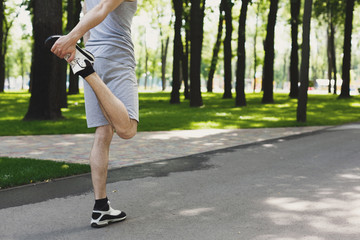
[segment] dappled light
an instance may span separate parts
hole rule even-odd
[[[200,214],[211,212],[215,210],[214,208],[197,208],[195,209],[191,209],[181,210],[179,213],[179,215],[184,216],[190,217],[195,216],[202,215]]]
[[[263,214],[276,226],[284,226],[293,227],[299,225],[309,228],[309,231],[304,228],[304,232],[317,231],[319,239],[328,239],[320,237],[329,234],[339,234],[339,236],[350,236],[360,234],[360,184],[359,186],[360,173],[359,169],[349,169],[344,171],[344,173],[335,175],[333,179],[328,180],[335,188],[322,188],[315,185],[309,185],[303,184],[294,191],[307,193],[302,196],[295,194],[291,195],[281,194],[283,196],[270,196],[264,200],[264,204],[271,208]],[[284,239],[275,237],[267,239]],[[303,239],[301,238],[293,238],[296,239]]]

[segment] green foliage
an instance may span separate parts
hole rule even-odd
[[[90,165],[68,163],[43,160],[38,160],[23,158],[10,158],[0,157],[0,189],[22,185],[27,184],[38,182],[47,182],[51,180],[51,179],[64,177],[86,173],[90,172]]]
[[[248,128],[271,127],[291,127],[300,125],[296,122],[296,112],[297,100],[288,98],[288,94],[275,94],[275,104],[264,105],[260,103],[262,94],[258,93],[252,94],[247,94],[248,107],[234,107],[234,99],[221,99],[222,93],[202,93],[204,106],[200,108],[189,108],[189,102],[182,98],[180,104],[169,105],[169,92],[159,93],[140,93],[140,118],[139,131],[148,131],[194,129],[221,128]],[[83,94],[69,96],[69,109],[62,109],[65,119],[57,121],[21,121],[27,109],[30,93],[4,93],[0,95],[0,136],[13,135],[65,134],[70,133],[91,133],[95,130],[86,128],[86,119],[84,109]],[[309,95],[308,106],[308,122],[300,126],[327,125],[335,125],[349,122],[360,121],[360,96],[355,96],[349,99],[337,100],[337,95]]]

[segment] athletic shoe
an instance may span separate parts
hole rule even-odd
[[[69,63],[74,74],[77,74],[82,75],[81,71],[85,70],[86,74],[88,72],[86,68],[91,66],[91,69],[95,59],[94,57],[90,52],[86,50],[81,48],[77,45],[76,44],[76,49],[75,58]],[[53,45],[61,36],[59,35],[54,35],[52,36],[51,36],[45,40],[45,46],[50,49],[51,49]],[[66,60],[71,56],[68,55],[63,58]],[[90,70],[91,73],[94,70]]]
[[[118,222],[122,221],[126,219],[126,213],[119,210],[115,210],[111,208],[110,203],[111,202],[108,202],[109,210],[107,211],[93,210],[91,222],[91,227],[95,228],[99,228],[107,226],[109,223]]]

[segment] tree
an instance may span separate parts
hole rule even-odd
[[[299,47],[298,42],[298,33],[299,17],[301,4],[301,0],[291,0],[291,35],[292,41],[290,65],[290,95],[289,93],[290,98],[297,98],[298,96],[299,71],[298,66],[299,61],[298,58],[298,51]]]
[[[270,11],[268,17],[267,32],[265,41],[264,45],[265,55],[263,71],[263,94],[262,103],[274,103],[273,96],[273,92],[274,70],[274,39],[275,33],[276,17],[278,9],[278,0],[272,0],[270,4]]]
[[[243,0],[242,3],[241,11],[239,19],[238,40],[238,47],[237,54],[238,58],[237,62],[236,83],[236,98],[235,105],[238,106],[246,106],[245,89],[245,75],[246,55],[245,46],[246,38],[245,40],[246,26],[246,21],[247,11],[249,0]]]
[[[190,99],[189,84],[189,69],[190,41],[190,13],[189,0],[184,0],[184,4],[183,15],[185,35],[185,48],[183,53],[182,62],[182,73],[184,84],[184,95],[185,99]]]
[[[4,91],[5,79],[5,64],[4,41],[4,23],[5,15],[4,17],[5,9],[5,1],[3,0],[1,0],[0,5],[0,41],[1,45],[0,54],[0,92],[2,92]]]
[[[174,36],[173,69],[173,76],[172,89],[170,103],[175,104],[176,104],[180,103],[180,95],[179,93],[181,80],[180,79],[180,74],[181,58],[183,54],[183,47],[181,38],[182,16],[183,8],[182,1],[177,0],[173,0],[173,4],[175,12],[175,19]]]
[[[310,34],[311,20],[312,4],[312,0],[305,0],[304,8],[303,23],[303,34],[302,53],[300,73],[300,84],[298,100],[297,115],[297,122],[306,122],[307,98],[307,94],[309,83],[309,68],[310,46]]]
[[[82,9],[81,4],[81,0],[68,0],[67,5],[67,14],[68,14],[67,18],[67,22],[66,31],[69,32],[74,28],[79,21],[81,10]],[[70,69],[69,82],[69,85],[68,94],[78,94],[79,92],[79,77],[78,75],[74,75]],[[70,64],[69,67],[70,68]]]
[[[232,24],[232,8],[234,4],[233,4],[231,0],[222,0],[221,3],[223,7],[225,14],[226,31],[226,35],[224,41],[224,91],[223,98],[225,98],[223,99],[232,98],[232,91],[231,93],[232,85],[232,49],[231,45],[232,37],[232,33],[233,29]]]
[[[22,1],[22,2],[19,6],[13,7],[7,7],[5,0],[1,0],[0,5],[0,41],[1,45],[0,54],[0,92],[4,92],[5,80],[5,57],[7,52],[8,46],[8,40],[9,32],[12,26],[14,21],[18,16],[20,12],[21,7],[25,5],[27,2],[26,0]],[[8,12],[5,11],[8,10]]]
[[[208,92],[212,92],[213,90],[213,79],[217,64],[218,60],[218,54],[220,50],[222,36],[223,28],[224,15],[223,14],[223,4],[220,4],[219,9],[219,19],[217,35],[216,41],[213,48],[213,53],[210,67],[208,77],[207,86],[207,90]]]
[[[343,55],[343,62],[342,75],[343,83],[341,87],[341,93],[339,97],[342,98],[349,98],[350,96],[350,79],[351,57],[351,48],[352,28],[354,5],[355,0],[347,0],[346,3],[346,7],[345,28],[344,38]]]
[[[328,92],[331,93],[332,84],[332,80],[334,80],[334,94],[336,94],[337,82],[336,52],[335,41],[335,37],[336,29],[339,24],[343,22],[344,16],[343,18],[344,12],[344,1],[332,0],[326,0],[325,2],[322,0],[316,0],[314,3],[314,14],[317,18],[322,17],[321,20],[327,24],[327,47],[328,77],[329,83],[328,88]]]
[[[194,107],[198,107],[203,105],[201,94],[201,59],[203,36],[204,10],[205,10],[205,0],[191,0],[191,9],[190,20],[191,18],[190,27],[190,34],[191,50],[190,57],[191,55],[190,62],[190,106]]]
[[[65,73],[66,61],[59,59],[47,49],[44,46],[44,41],[49,35],[62,34],[62,0],[49,0],[45,1],[41,0],[32,0],[33,20],[33,28],[34,46],[32,72],[33,77],[32,82],[32,91],[28,111],[23,120],[54,120],[62,118],[61,109],[62,107],[66,107],[66,78]]]

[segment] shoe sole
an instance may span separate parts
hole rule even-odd
[[[95,223],[91,223],[91,227],[96,228],[100,228],[108,226],[109,224],[123,221],[126,219],[126,215],[125,217],[117,219],[106,220],[102,221],[102,224]]]

